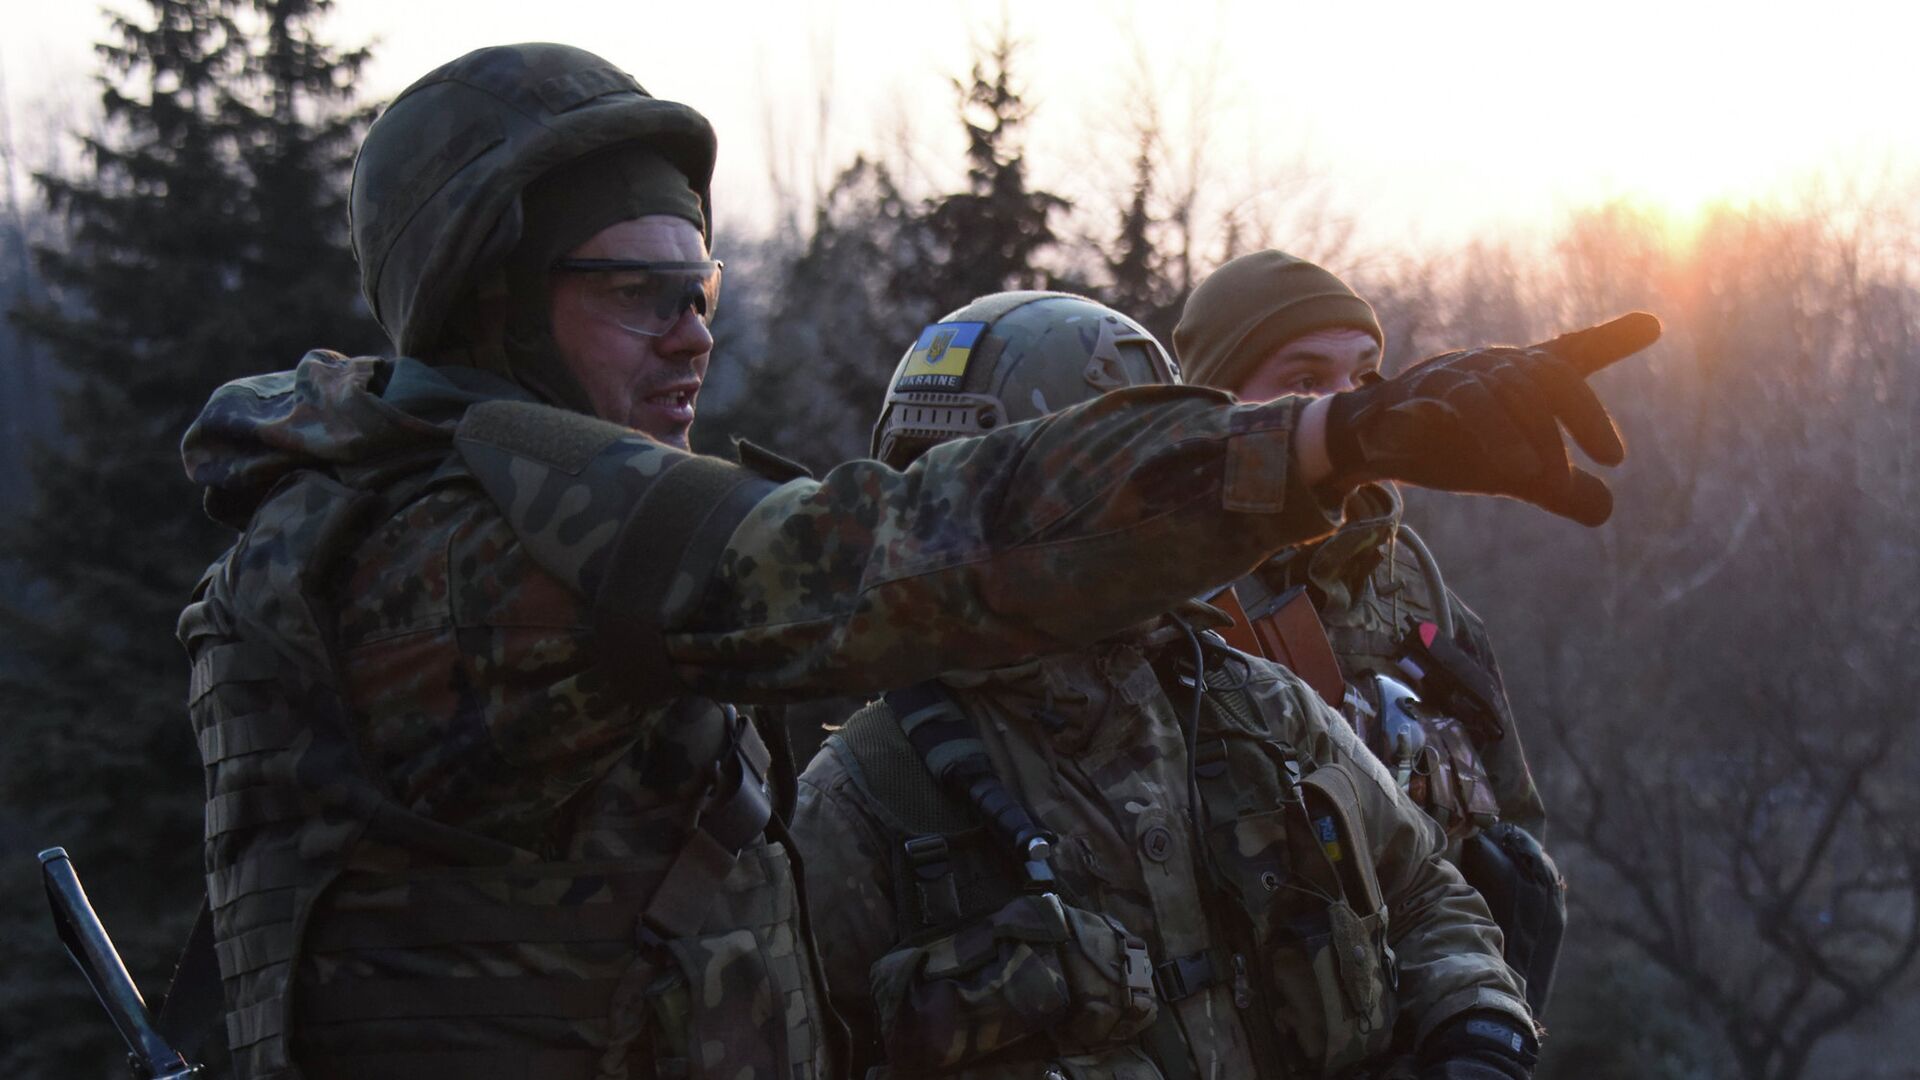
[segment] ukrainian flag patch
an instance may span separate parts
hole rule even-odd
[[[1330,815],[1313,820],[1312,825],[1317,838],[1331,862],[1341,861],[1343,853],[1334,819]]]
[[[895,389],[959,390],[973,347],[987,326],[981,322],[957,323],[934,323],[925,328],[910,353],[906,367]]]

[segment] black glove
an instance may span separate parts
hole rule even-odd
[[[1514,496],[1590,526],[1603,523],[1611,514],[1612,496],[1601,478],[1572,464],[1560,432],[1562,426],[1596,463],[1617,466],[1625,451],[1609,414],[1585,381],[1587,376],[1652,344],[1661,334],[1658,318],[1640,311],[1532,346],[1463,350],[1431,358],[1395,377],[1332,397],[1327,414],[1327,448],[1334,472],[1327,484],[1336,492],[1370,480],[1392,479],[1444,490]]]
[[[1430,1035],[1420,1048],[1418,1080],[1531,1080],[1533,1067],[1537,1060],[1537,1043],[1532,1033],[1517,1019],[1504,1013],[1481,1010],[1463,1014]]]

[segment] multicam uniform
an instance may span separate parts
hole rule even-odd
[[[1401,527],[1403,501],[1391,486],[1367,485],[1348,495],[1346,519],[1331,537],[1281,554],[1257,571],[1275,592],[1307,584],[1348,685],[1365,690],[1371,674],[1383,674],[1421,689],[1418,678],[1400,664],[1419,625],[1439,623],[1433,578],[1421,563],[1422,555]],[[1461,839],[1496,819],[1518,825],[1537,837],[1544,836],[1545,811],[1527,763],[1485,627],[1480,617],[1448,589],[1446,600],[1463,649],[1478,665],[1493,692],[1486,704],[1499,730],[1468,730],[1458,717],[1438,717],[1427,745],[1432,749],[1412,784],[1414,799],[1448,831],[1451,852],[1457,856]]]
[[[1508,959],[1528,981],[1528,998],[1537,1013],[1544,1008],[1565,915],[1562,882],[1543,848],[1545,817],[1484,624],[1446,588],[1438,567],[1417,536],[1401,523],[1402,503],[1393,485],[1368,483],[1347,494],[1344,523],[1333,537],[1282,553],[1238,589],[1244,607],[1269,613],[1303,586],[1330,642],[1338,673],[1353,693],[1350,716],[1410,795],[1449,832],[1449,857],[1484,894],[1503,929]],[[1173,338],[1191,382],[1230,390],[1255,385],[1261,371],[1311,374],[1314,369],[1285,367],[1288,347],[1329,332],[1363,335],[1382,348],[1386,337],[1372,308],[1336,275],[1308,261],[1270,248],[1238,256],[1210,273],[1189,298]],[[1289,633],[1316,636],[1304,621],[1283,618],[1269,621],[1266,648]],[[1316,669],[1316,685],[1333,694],[1334,671]],[[1418,702],[1387,715],[1385,697],[1407,703],[1409,690]],[[1316,345],[1295,356],[1317,357]],[[1400,686],[1382,686],[1383,675]]]
[[[1034,652],[1024,665],[966,673],[953,657],[941,680],[899,690],[856,714],[806,769],[794,829],[805,848],[830,994],[854,1027],[856,1060],[879,1076],[1056,1077],[1314,1077],[1373,1067],[1468,1013],[1502,1015],[1515,1033],[1528,1030],[1528,1014],[1482,901],[1441,858],[1442,833],[1409,802],[1345,724],[1289,671],[1197,635],[1190,622],[1221,613],[1189,604],[1184,617],[1158,614],[1151,623],[1078,652]],[[875,432],[875,456],[898,465],[955,444],[943,440],[1090,399],[1175,390],[1172,360],[1139,324],[1077,296],[1025,292],[984,297],[930,326],[901,362]],[[979,354],[938,382],[927,374],[955,341]],[[1175,567],[1150,562],[1107,588],[1122,592]],[[1054,834],[1051,863],[1029,859],[1034,837]]]
[[[1528,1002],[1537,1015],[1546,1008],[1566,920],[1564,881],[1542,846],[1546,818],[1483,621],[1447,588],[1418,536],[1401,524],[1402,501],[1392,486],[1368,484],[1347,496],[1343,525],[1329,538],[1282,553],[1256,571],[1264,591],[1280,594],[1304,585],[1312,598],[1349,691],[1346,710],[1369,748],[1388,766],[1412,799],[1447,831],[1447,857],[1483,895],[1503,932],[1504,955],[1525,982]],[[1418,701],[1399,722],[1419,728],[1418,737],[1397,745],[1378,675],[1391,679],[1414,694]]]
[[[1408,801],[1341,719],[1283,667],[1208,644],[1208,686],[1188,754],[1190,644],[1170,621],[1144,634],[1001,671],[944,678],[954,706],[972,720],[998,774],[1043,827],[1057,834],[1058,901],[1068,917],[1051,925],[1033,913],[1051,909],[1021,882],[1018,860],[966,804],[939,790],[884,702],[870,706],[834,735],[804,774],[795,832],[810,854],[807,869],[830,991],[854,1030],[859,1064],[892,1063],[892,1076],[1041,1077],[1319,1077],[1373,1062],[1395,1045],[1414,1046],[1441,1023],[1471,1009],[1496,1010],[1528,1023],[1519,984],[1499,958],[1499,936],[1477,894],[1442,860],[1440,831]],[[1124,951],[1153,976],[1129,992]]]
[[[214,515],[243,534],[211,569],[179,628],[194,663],[192,715],[207,765],[208,894],[241,1076],[811,1076],[832,1070],[788,848],[780,841],[778,767],[755,729],[724,702],[871,691],[960,664],[981,669],[1078,646],[1155,614],[1329,525],[1286,468],[1295,406],[1231,407],[1209,391],[1148,387],[936,450],[904,473],[860,461],[816,481],[778,478],[673,450],[624,429],[529,401],[515,385],[475,370],[313,353],[293,371],[231,383],[217,392],[186,440],[185,458]],[[1165,568],[1138,588],[1104,588],[1144,562]]]

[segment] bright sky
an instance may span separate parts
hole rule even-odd
[[[773,173],[807,188],[861,149],[878,150],[933,182],[950,182],[962,166],[948,78],[964,73],[971,51],[1006,14],[1024,48],[1016,65],[1038,110],[1029,143],[1037,180],[1104,211],[1124,182],[1131,154],[1127,115],[1145,78],[1177,148],[1205,132],[1207,190],[1215,203],[1282,198],[1304,174],[1367,235],[1390,242],[1452,241],[1498,229],[1543,226],[1563,211],[1615,197],[1637,198],[1682,218],[1710,199],[1759,199],[1859,173],[1907,181],[1920,176],[1920,67],[1910,55],[1920,36],[1920,5],[1906,3],[1624,2],[1300,2],[1265,0],[913,4],[850,0],[797,3],[715,0],[679,4],[614,0],[338,0],[329,34],[339,42],[375,41],[378,52],[365,92],[385,98],[437,63],[484,43],[545,38],[590,47],[632,72],[655,94],[693,103],[714,121],[723,145],[716,198],[724,230],[770,221]],[[0,67],[23,144],[32,147],[38,109],[91,102],[91,47],[104,24],[90,3],[0,0]]]

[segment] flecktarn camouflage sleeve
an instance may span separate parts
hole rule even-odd
[[[1247,570],[1279,547],[1326,533],[1332,524],[1290,466],[1289,444],[1299,401],[1236,407],[1214,392],[1184,387],[1141,387],[1116,392],[1044,419],[936,447],[903,473],[866,460],[840,466],[820,481],[789,482],[759,501],[736,529],[698,602],[668,636],[668,648],[683,679],[711,694],[738,699],[802,693],[854,693],[900,685],[948,670],[994,668],[1030,655],[1076,647],[1148,618]]]

